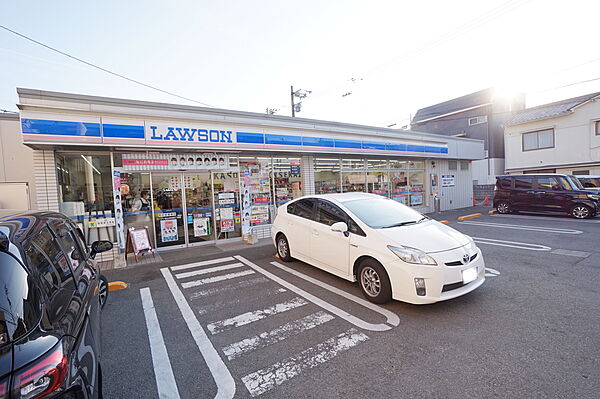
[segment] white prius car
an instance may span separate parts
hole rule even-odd
[[[298,259],[345,279],[358,282],[365,297],[374,303],[384,303],[393,299],[415,304],[426,304],[450,299],[469,293],[482,285],[485,280],[485,268],[482,254],[471,238],[400,203],[374,194],[360,193],[343,193],[306,196],[282,205],[272,226],[272,234],[279,258],[284,261]]]

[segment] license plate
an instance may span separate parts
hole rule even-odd
[[[477,278],[477,268],[473,267],[462,271],[463,283],[466,284],[473,281]]]

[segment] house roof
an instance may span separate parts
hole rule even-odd
[[[535,121],[545,119],[567,115],[573,112],[574,108],[594,99],[600,97],[600,92],[596,92],[588,94],[555,102],[525,109],[515,114],[505,125],[508,126],[521,124]]]
[[[434,118],[467,110],[490,103],[493,97],[493,88],[488,88],[476,92],[459,97],[443,102],[423,108],[419,109],[412,120],[413,124]]]

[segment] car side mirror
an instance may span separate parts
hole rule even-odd
[[[95,254],[111,250],[113,248],[113,244],[109,241],[101,240],[100,241],[96,241],[91,244],[91,255],[90,253],[91,258],[95,258]]]
[[[348,236],[347,231],[348,233],[348,227],[346,223],[344,222],[337,222],[332,225],[331,226],[331,230],[335,232],[340,232],[344,233],[344,235]]]

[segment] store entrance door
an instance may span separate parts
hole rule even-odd
[[[153,211],[156,235],[156,244],[159,249],[176,248],[182,248],[209,243],[213,243],[217,240],[224,240],[241,237],[240,197],[238,172],[188,172],[166,174],[152,173],[152,186],[154,205]]]
[[[186,233],[188,246],[215,241],[215,226],[214,213],[213,194],[211,174],[208,172],[198,172],[196,173],[187,173],[183,175],[184,183],[186,216],[187,234]]]
[[[184,219],[184,208],[182,188],[182,173],[164,174],[151,173],[153,201],[153,211],[157,248],[182,248],[186,246],[186,242]]]

